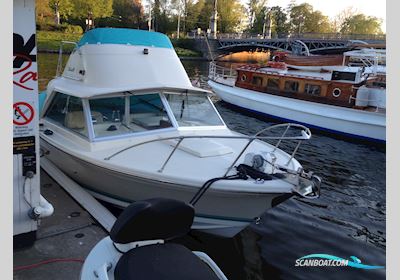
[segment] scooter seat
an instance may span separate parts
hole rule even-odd
[[[190,280],[217,280],[219,279],[209,266],[205,263],[191,251],[182,245],[173,243],[149,245],[132,249],[123,255],[118,262],[114,272],[114,276],[116,280]]]

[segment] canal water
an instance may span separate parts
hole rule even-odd
[[[312,170],[323,179],[321,199],[311,201],[298,198],[292,198],[263,214],[260,223],[251,225],[233,238],[223,238],[193,231],[188,237],[181,241],[194,250],[203,250],[211,256],[230,279],[385,279],[385,269],[367,270],[349,267],[295,267],[296,259],[309,254],[328,254],[347,259],[354,255],[365,265],[385,266],[386,236],[386,198],[385,165],[386,157],[384,148],[346,141],[312,132],[314,133],[312,139],[301,146],[296,157],[306,170]],[[232,108],[224,102],[215,99],[215,105],[230,128],[241,133],[252,134],[274,123],[269,120],[256,118]],[[44,89],[46,84],[55,74],[57,55],[49,54],[39,54],[38,59],[40,91]],[[206,79],[208,71],[208,62],[182,61],[191,79]]]

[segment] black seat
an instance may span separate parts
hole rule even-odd
[[[134,202],[121,213],[110,232],[110,237],[115,243],[124,244],[135,242],[150,240],[169,240],[183,236],[188,233],[193,222],[194,216],[194,208],[190,205],[180,201],[162,198],[157,198]],[[134,279],[135,280],[184,280],[215,280],[219,279],[208,265],[187,248],[181,245],[173,243],[164,244],[146,245],[132,249],[122,255],[117,264],[114,273],[115,279],[124,280]]]
[[[219,279],[207,264],[205,263],[188,249],[180,244],[169,243],[165,244],[149,245],[130,250],[121,257],[115,269],[114,276],[116,280],[204,280],[217,280]]]
[[[137,241],[152,240],[159,239],[168,240],[184,236],[189,232],[194,218],[194,208],[190,205],[183,202],[171,199],[161,198],[154,198],[135,202],[128,206],[120,215],[110,231],[110,237],[114,242],[124,244]]]

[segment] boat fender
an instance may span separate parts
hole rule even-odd
[[[46,129],[44,132],[44,134],[48,136],[53,135],[53,131],[49,129]]]
[[[332,95],[336,98],[338,98],[341,94],[341,89],[339,88],[334,88],[332,92]]]

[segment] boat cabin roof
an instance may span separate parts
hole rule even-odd
[[[313,80],[331,81],[332,80],[341,80],[344,82],[358,83],[361,78],[362,67],[338,66],[295,66],[287,65],[287,67],[285,68],[263,67],[259,68],[245,66],[238,69],[244,71],[251,71],[251,72],[264,74],[282,76],[286,77],[301,78]],[[343,79],[343,81],[341,77],[335,77],[342,73],[346,74],[346,73],[354,75],[352,80]]]
[[[169,39],[166,35],[156,32],[151,32],[142,30],[110,28],[100,28],[91,30],[85,33],[70,56],[61,77],[57,77],[49,83],[48,92],[57,91],[82,98],[86,98],[118,92],[131,91],[140,91],[152,89],[170,89],[194,92],[210,92],[193,86],[186,72]]]
[[[78,43],[78,47],[88,44],[117,44],[137,46],[145,46],[163,48],[173,49],[173,46],[168,37],[164,34],[157,32],[151,32],[144,30],[131,29],[123,28],[97,28],[89,31],[85,33]]]

